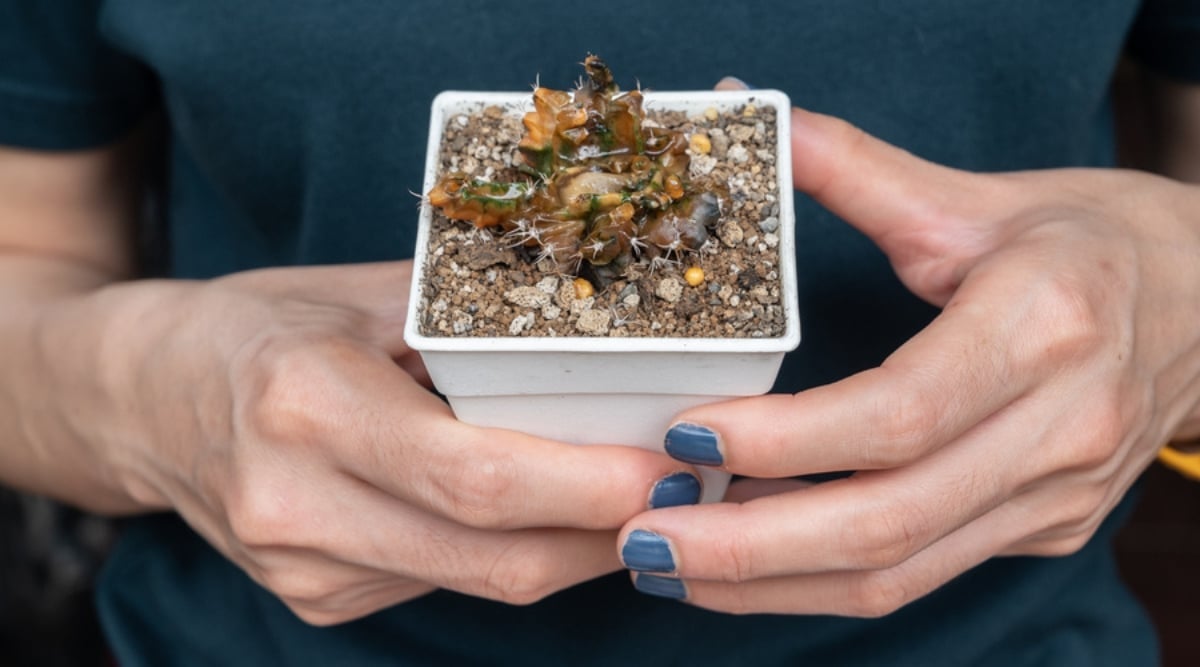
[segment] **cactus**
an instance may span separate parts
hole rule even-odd
[[[536,87],[533,94],[534,109],[522,118],[526,133],[518,145],[517,166],[523,181],[497,182],[474,179],[460,173],[445,174],[427,195],[429,203],[451,219],[469,222],[480,228],[498,228],[500,237],[515,246],[529,248],[535,259],[550,259],[565,272],[586,274],[603,284],[620,277],[637,259],[672,259],[703,246],[719,220],[727,197],[718,190],[694,191],[688,177],[688,143],[682,132],[646,125],[640,90],[620,92],[603,60],[590,54],[583,63],[587,76],[573,92]]]

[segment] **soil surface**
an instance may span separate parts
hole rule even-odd
[[[725,113],[712,108],[693,118],[679,112],[648,111],[647,122],[682,130],[689,138],[691,190],[701,191],[721,183],[731,200],[705,248],[668,260],[643,258],[630,267],[625,277],[582,297],[573,275],[545,260],[535,264],[527,249],[507,247],[492,231],[449,220],[435,210],[419,316],[423,335],[490,337],[518,336],[707,337],[777,337],[783,335],[786,324],[780,297],[778,192],[775,167],[776,113],[772,107],[758,108],[752,103]],[[523,131],[519,111],[495,107],[450,118],[443,138],[441,173],[456,171],[491,180],[516,180],[513,159]],[[695,266],[703,270],[703,278],[696,286],[686,281],[684,273]]]

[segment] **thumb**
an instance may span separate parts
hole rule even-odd
[[[795,187],[868,236],[887,254],[903,281],[920,296],[942,302],[961,278],[966,262],[982,254],[988,247],[988,220],[995,216],[992,202],[1003,201],[997,191],[1004,185],[997,179],[935,164],[876,138],[841,119],[793,108],[791,118],[792,169]]]

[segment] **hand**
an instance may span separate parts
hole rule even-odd
[[[106,290],[86,308],[122,314],[108,319],[97,407],[77,402],[66,417],[79,433],[98,433],[121,483],[144,507],[173,508],[216,547],[309,623],[339,623],[441,588],[520,604],[621,567],[612,550],[617,527],[647,508],[658,482],[694,470],[661,454],[617,446],[580,447],[459,423],[444,403],[428,391],[423,365],[401,339],[412,265],[400,262],[380,265],[270,270],[238,274],[206,283],[131,283]],[[63,333],[49,347],[71,349],[76,311],[58,312],[41,330]]]
[[[731,472],[754,477],[728,496],[745,502],[649,511],[627,524],[620,537],[624,562],[631,569],[660,573],[635,575],[638,588],[710,609],[734,612],[823,613],[857,616],[886,615],[995,555],[1067,555],[1081,548],[1171,434],[1200,433],[1200,195],[1196,188],[1143,173],[1077,169],[991,175],[967,173],[927,163],[833,118],[795,110],[792,118],[795,185],[872,238],[886,252],[899,276],[914,293],[945,308],[936,320],[876,368],[793,396],[771,395],[698,408],[679,415],[667,446],[683,459],[718,460]],[[779,478],[839,469],[860,471],[847,479],[807,487]]]

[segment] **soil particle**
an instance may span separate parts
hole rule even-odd
[[[675,278],[670,277],[661,279],[658,283],[655,290],[655,295],[669,303],[676,303],[680,298],[683,292],[683,285]]]

